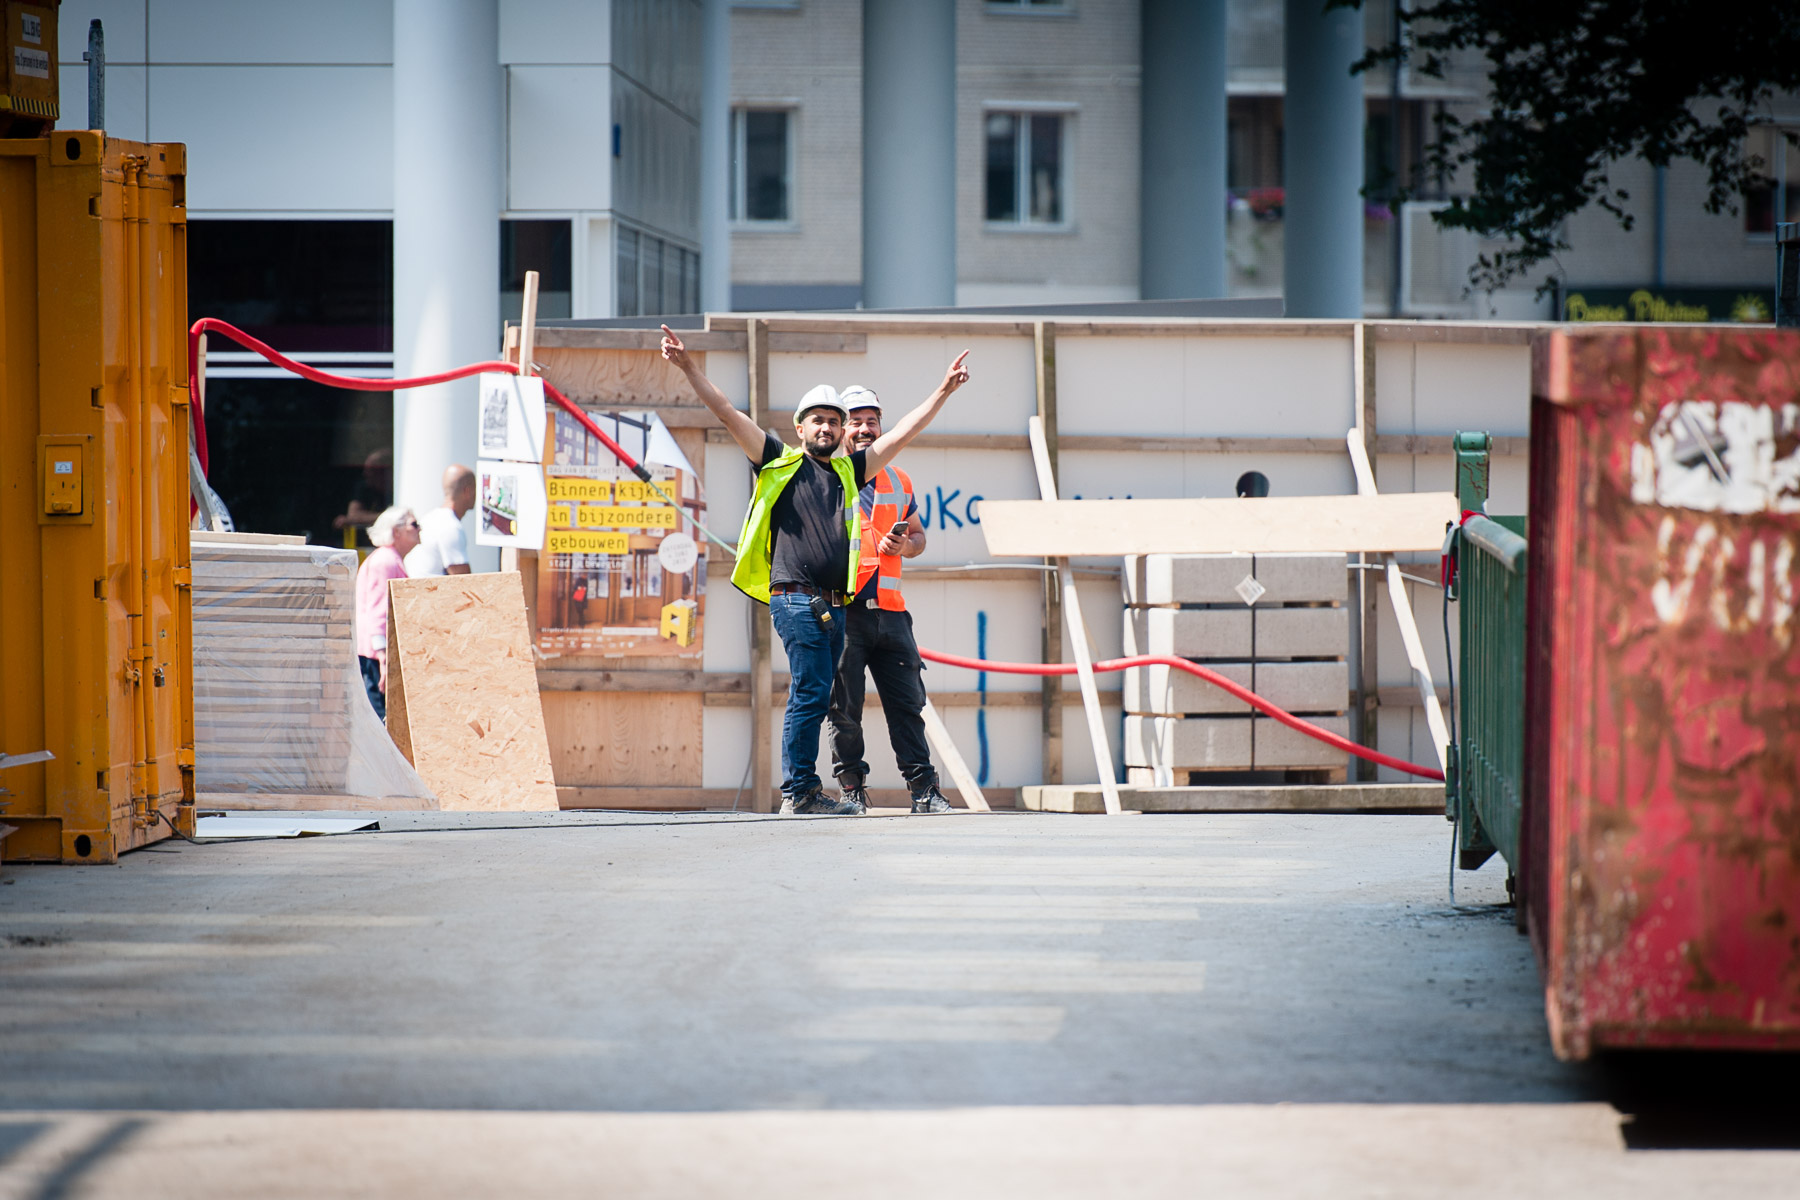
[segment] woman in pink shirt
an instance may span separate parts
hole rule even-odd
[[[385,720],[388,581],[408,577],[402,558],[420,543],[420,526],[411,509],[395,506],[384,510],[369,529],[370,539],[377,548],[362,562],[356,577],[356,648],[365,688],[377,715]]]

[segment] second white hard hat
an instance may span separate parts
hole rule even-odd
[[[878,396],[873,390],[861,385],[852,385],[838,394],[847,411],[859,408],[873,408],[879,411],[882,407]]]

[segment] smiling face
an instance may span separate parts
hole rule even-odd
[[[867,450],[882,434],[881,409],[870,407],[851,409],[846,427],[847,446],[852,451]]]
[[[833,408],[815,407],[803,412],[796,423],[802,448],[809,454],[818,458],[829,458],[834,454],[841,442],[844,434],[843,415]]]

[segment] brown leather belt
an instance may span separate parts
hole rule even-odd
[[[798,583],[772,583],[770,589],[771,595],[802,594],[810,596],[822,596],[828,599],[830,603],[836,606],[844,606],[848,599],[846,593],[830,589],[820,588],[814,585]]]

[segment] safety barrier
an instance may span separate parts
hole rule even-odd
[[[1454,754],[1455,775],[1447,790],[1448,813],[1459,823],[1458,865],[1473,870],[1497,850],[1516,874],[1523,788],[1526,638],[1526,539],[1491,518],[1470,515],[1457,532],[1459,566],[1457,588],[1460,611],[1459,729]]]

